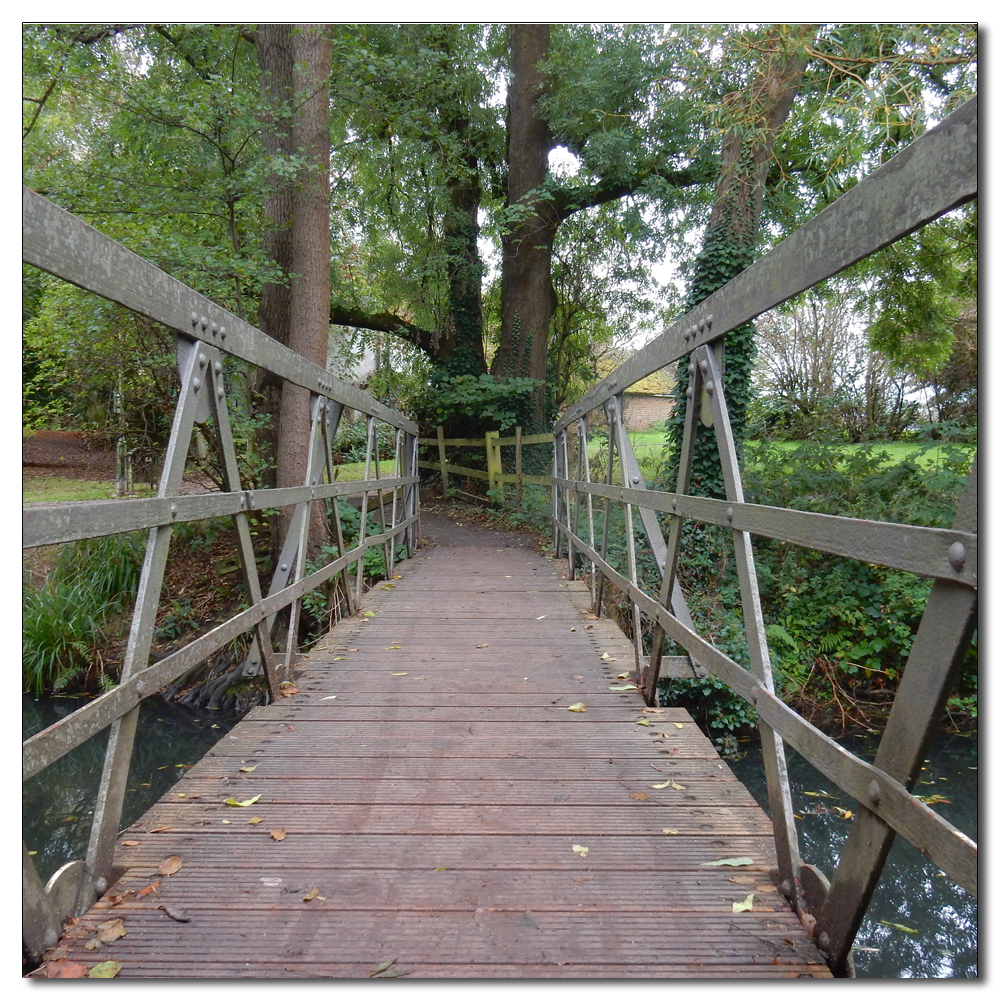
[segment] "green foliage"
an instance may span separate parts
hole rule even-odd
[[[469,375],[446,378],[436,385],[429,386],[424,394],[411,401],[413,411],[427,429],[443,425],[447,436],[475,436],[489,430],[505,431],[519,425],[529,426],[533,410],[532,393],[544,385],[541,380],[521,377],[502,379],[489,374],[483,374],[477,377]]]
[[[132,533],[83,540],[63,546],[44,586],[38,588],[25,578],[23,590],[22,633],[22,676],[24,689],[37,696],[67,689],[73,684],[83,682],[95,669],[100,682],[105,683],[99,655],[109,622],[135,594],[145,548],[143,533]]]

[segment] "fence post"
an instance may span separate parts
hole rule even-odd
[[[522,505],[523,480],[522,477],[522,446],[521,441],[522,431],[520,426],[515,427],[515,471],[517,478],[516,509],[520,512]]]
[[[499,435],[499,431],[487,431],[485,435],[485,441],[487,456],[487,467],[489,486],[490,490],[500,489],[500,481],[499,477],[502,472],[500,448],[497,442]]]
[[[437,436],[441,479],[442,497],[447,499],[448,495],[445,449],[444,442],[444,435],[443,426],[437,425]]]

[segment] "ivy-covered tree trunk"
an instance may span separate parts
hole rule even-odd
[[[549,326],[556,307],[556,298],[551,279],[552,248],[560,219],[553,203],[540,192],[548,171],[548,156],[554,144],[548,123],[539,115],[535,105],[545,88],[545,76],[539,65],[548,52],[550,28],[548,24],[524,24],[511,27],[510,54],[511,79],[508,100],[508,181],[507,206],[512,222],[502,238],[501,307],[501,341],[493,363],[493,373],[500,377],[527,377],[546,380]],[[533,395],[532,431],[541,431],[546,426],[545,389],[537,389]]]
[[[764,39],[760,66],[748,92],[733,92],[724,99],[734,122],[723,140],[720,172],[714,196],[713,208],[689,287],[685,309],[690,310],[749,266],[756,258],[766,179],[775,141],[790,112],[807,63],[805,45],[815,34],[815,25],[779,26]],[[733,434],[738,450],[744,440],[752,368],[756,353],[754,324],[747,322],[725,336],[723,384]],[[714,429],[698,426],[693,458],[690,492],[723,499],[725,493]],[[676,482],[676,466],[681,448],[688,377],[687,365],[679,365],[673,413],[668,430],[668,441],[672,446],[671,482]]]

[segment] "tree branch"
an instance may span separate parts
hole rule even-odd
[[[420,348],[433,358],[439,360],[446,360],[439,334],[419,327],[389,311],[374,313],[367,313],[362,310],[331,302],[330,313],[330,324],[371,330],[396,335]]]

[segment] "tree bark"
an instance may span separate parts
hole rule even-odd
[[[268,193],[264,202],[263,248],[265,256],[277,265],[282,278],[262,284],[257,323],[260,329],[284,345],[288,345],[291,320],[292,233],[291,228],[294,185],[286,178],[273,171],[267,178]],[[266,157],[270,160],[292,152],[290,105],[293,90],[291,24],[262,24],[253,35],[258,59],[262,103],[265,108],[261,138]],[[255,383],[255,410],[267,422],[257,430],[256,440],[259,458],[262,464],[261,487],[274,488],[277,483],[278,434],[282,387],[280,377],[261,369]],[[271,547],[280,544],[276,535]]]
[[[326,368],[330,323],[329,138],[329,81],[333,48],[324,25],[277,25],[262,25],[256,35],[262,94],[271,119],[264,131],[265,149],[271,157],[296,153],[305,158],[305,164],[294,179],[276,179],[265,204],[265,245],[288,283],[272,282],[263,287],[259,319],[260,329],[321,367]],[[310,421],[310,391],[289,383],[278,387],[274,378],[265,374],[259,385],[262,408],[272,416],[271,441],[275,469],[274,484],[279,487],[303,485],[307,471]],[[306,555],[314,555],[328,538],[323,506],[314,503]],[[282,511],[273,547],[286,535],[291,512]]]
[[[550,29],[548,24],[524,24],[511,27],[510,64],[512,76],[508,98],[508,209],[518,209],[518,216],[502,239],[501,303],[502,313],[501,341],[492,369],[500,377],[522,376],[545,380],[549,325],[557,304],[551,280],[551,254],[560,218],[551,200],[539,192],[548,173],[548,156],[554,144],[548,124],[538,114],[536,104],[545,87],[545,76],[538,65],[548,52]],[[540,430],[544,421],[544,391],[538,390],[534,400],[534,424]]]

